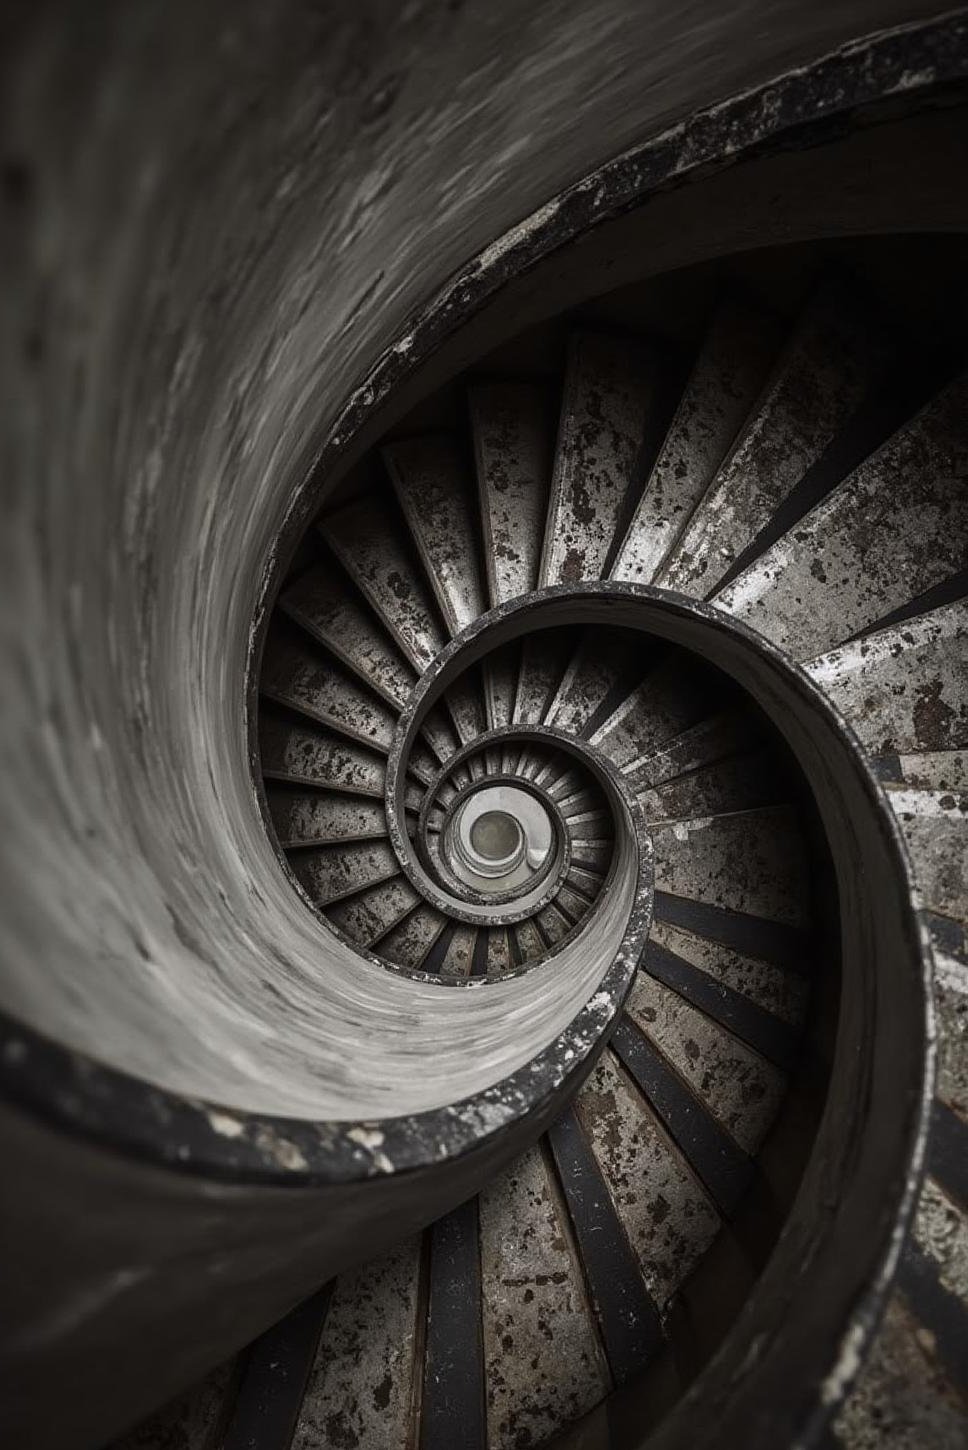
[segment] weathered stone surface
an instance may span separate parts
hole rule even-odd
[[[675,895],[793,925],[802,925],[809,915],[805,849],[794,811],[783,806],[656,825],[653,835],[656,853],[656,887]]]
[[[315,1275],[360,1251],[360,1225],[383,1243],[448,1193],[473,1187],[459,1160],[531,1100],[515,1075],[525,1062],[551,1097],[568,1075],[541,1055],[595,984],[557,979],[553,1001],[528,982],[464,994],[386,972],[330,939],[293,896],[264,835],[250,776],[242,695],[259,610],[286,526],[306,521],[310,470],[327,439],[326,467],[369,406],[503,280],[520,244],[558,245],[570,225],[553,207],[475,262],[427,332],[406,321],[467,260],[589,166],[727,91],[747,87],[861,27],[912,13],[858,2],[846,16],[809,16],[791,3],[755,27],[748,17],[698,15],[683,44],[681,15],[630,28],[628,7],[429,12],[413,6],[379,15],[237,5],[198,14],[107,5],[81,19],[56,6],[15,17],[5,196],[14,215],[10,301],[10,502],[5,533],[5,647],[12,691],[4,883],[14,908],[3,925],[4,1006],[42,1031],[131,1075],[133,1117],[168,1157],[135,1176],[127,1158],[84,1146],[91,1203],[110,1207],[90,1261],[75,1265],[73,1243],[50,1235],[42,1246],[77,1277],[78,1299],[23,1300],[29,1330],[63,1324],[64,1303],[94,1305],[105,1341],[84,1334],[60,1363],[86,1390],[58,1404],[18,1374],[15,1386],[39,1444],[53,1444],[64,1427],[93,1444],[162,1388],[166,1394],[282,1310]],[[180,1130],[207,1098],[225,1172],[302,1173],[315,1153],[351,1176],[323,1206],[315,1192],[209,1181]],[[687,145],[677,129],[659,182],[761,144],[781,114],[773,91],[746,106],[740,129],[714,113]],[[403,1172],[419,1135],[406,1112],[444,1108],[434,1183]],[[93,1080],[106,1113],[117,1083],[87,1058],[65,1058],[64,1119]],[[596,1046],[616,1007],[606,990],[569,1049],[579,1060]],[[120,1177],[133,1207],[158,1209],[138,1243],[108,1190]],[[77,1144],[33,1158],[55,1179]],[[430,609],[411,637],[411,660],[434,632]],[[611,182],[601,193],[602,215],[624,203]],[[163,1273],[174,1310],[165,1321],[156,1286]],[[280,1114],[274,1126],[246,1124],[247,1110]],[[411,588],[383,568],[381,586]],[[380,1130],[357,1119],[387,1113]]]
[[[537,578],[544,535],[555,438],[555,418],[559,400],[554,391],[519,379],[511,382],[480,384],[470,391],[470,411],[484,528],[484,562],[490,581],[490,604],[497,604],[537,588]]]
[[[453,635],[482,614],[486,606],[476,526],[476,505],[458,440],[448,434],[404,440],[387,446],[383,456],[440,609]]]
[[[784,1075],[751,1049],[662,984],[640,971],[629,998],[627,1011],[687,1082],[695,1093],[741,1147],[753,1154],[775,1117],[786,1085]]]
[[[660,1312],[720,1230],[720,1217],[687,1164],[621,1068],[612,1052],[602,1058],[576,1102],[576,1111],[602,1169],[617,1212],[640,1264],[645,1282]]]
[[[321,641],[346,665],[365,679],[390,703],[399,707],[403,705],[415,680],[415,675],[392,642],[377,626],[371,614],[351,592],[331,563],[315,567],[299,577],[280,597],[279,607]]]
[[[477,928],[458,924],[454,929],[440,969],[441,976],[445,978],[468,978],[472,969],[474,947],[477,935]]]
[[[591,737],[618,766],[628,771],[655,754],[676,737],[708,716],[717,704],[702,687],[705,672],[695,663],[676,653],[670,661],[659,663],[598,728]]]
[[[265,665],[260,681],[260,690],[269,698],[303,712],[311,718],[365,745],[387,751],[392,741],[396,716],[391,708],[371,696],[344,667],[326,660],[297,638],[274,633],[267,642]]]
[[[631,677],[632,671],[641,674],[644,662],[640,643],[626,637],[619,631],[596,631],[583,641],[564,673],[545,715],[545,722],[580,735],[593,715],[623,678]]]
[[[260,715],[260,745],[262,769],[265,776],[309,784],[316,784],[351,793],[382,798],[386,775],[386,759],[373,750],[308,721],[303,726],[263,710]]]
[[[390,633],[419,674],[439,651],[445,636],[426,581],[413,560],[404,538],[389,520],[386,506],[375,508],[369,500],[365,505],[353,504],[324,517],[321,527],[325,539],[376,611]]]
[[[612,1386],[562,1204],[554,1190],[542,1152],[533,1148],[482,1193],[480,1203],[482,1296],[488,1450],[511,1450],[542,1443],[551,1433],[588,1411]]]
[[[848,1450],[926,1450],[964,1450],[967,1406],[933,1355],[930,1335],[917,1323],[901,1296],[896,1293],[889,1303],[882,1326],[870,1358],[853,1393],[835,1423],[837,1440]]]
[[[381,942],[380,955],[387,960],[412,969],[419,969],[425,956],[445,925],[445,919],[441,913],[425,905],[421,905],[399,925],[391,930]]]
[[[616,559],[609,577],[641,583],[658,582],[659,572],[702,499],[754,403],[780,338],[776,320],[736,302],[725,302],[717,309]]]
[[[968,375],[953,381],[791,530],[715,597],[717,605],[755,627],[798,659],[807,659],[850,638],[927,589],[956,574],[964,564],[963,540],[968,532],[968,496],[961,484],[968,470]]]
[[[385,816],[380,802],[355,799],[351,795],[317,792],[311,794],[274,790],[269,786],[266,793],[271,817],[280,843],[283,847],[301,844],[320,844],[385,836]]]
[[[672,779],[658,787],[640,792],[639,798],[650,822],[654,824],[738,812],[776,803],[784,798],[785,790],[773,756],[768,748],[717,761],[677,779]]]
[[[968,751],[941,751],[916,754],[904,754],[897,757],[898,769],[901,781],[912,789],[937,791],[962,795],[968,794]]]
[[[968,795],[946,791],[914,791],[892,788],[886,793],[897,816],[913,859],[920,897],[923,905],[932,911],[968,925]]]
[[[421,1240],[417,1238],[337,1281],[293,1440],[293,1450],[398,1450],[407,1443],[414,1388]]]
[[[374,884],[398,873],[399,867],[397,860],[387,841],[383,839],[372,843],[362,842],[346,845],[311,848],[293,855],[292,864],[295,874],[314,901],[321,905],[336,901],[355,892],[365,886]]]
[[[534,921],[526,921],[511,927],[516,941],[521,960],[525,962],[543,956],[545,948],[542,937]]]
[[[804,667],[844,713],[872,755],[956,751],[968,745],[968,603],[962,601],[872,633],[815,658]]]
[[[963,1301],[968,1299],[968,1207],[953,1200],[934,1179],[928,1177],[923,1185],[914,1227],[915,1238],[937,1267],[939,1280],[943,1288]]]
[[[935,946],[935,995],[938,1029],[938,1094],[968,1120],[968,961],[958,958]]]
[[[809,993],[809,983],[804,977],[723,947],[717,943],[656,921],[650,934],[650,938],[754,1002],[759,1006],[791,1023],[802,1021]]]
[[[327,910],[327,918],[353,941],[364,947],[369,947],[403,919],[419,904],[420,898],[408,882],[400,876],[384,883],[370,887],[344,902],[338,902]]]
[[[633,484],[635,464],[644,441],[654,397],[655,361],[648,346],[637,340],[581,332],[572,338],[569,352],[549,511],[539,579],[541,585],[573,583],[601,577],[627,492]]]
[[[878,328],[860,312],[844,287],[826,284],[806,303],[765,387],[734,446],[659,573],[656,582],[699,598],[708,596],[843,427],[885,365],[886,349]]]

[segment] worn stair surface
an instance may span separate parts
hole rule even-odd
[[[465,429],[386,440],[379,488],[322,514],[280,594],[265,647],[260,699],[261,763],[267,813],[292,884],[335,933],[388,968],[475,992],[554,959],[606,919],[623,869],[615,822],[616,791],[647,825],[654,865],[654,922],[617,1030],[570,1108],[499,1180],[394,1252],[335,1280],[199,1389],[133,1433],[122,1445],[320,1450],[513,1450],[546,1444],[589,1416],[613,1390],[648,1371],[657,1406],[671,1401],[702,1367],[782,1229],[790,1121],[810,1117],[808,1025],[822,1016],[829,951],[823,852],[798,773],[770,721],[713,666],[624,630],[572,622],[534,628],[461,667],[411,733],[404,759],[396,746],[419,681],[479,619],[541,589],[603,579],[679,592],[748,624],[807,672],[856,732],[895,811],[910,852],[935,951],[939,1071],[925,1185],[875,1348],[828,1440],[849,1450],[963,1447],[968,1441],[968,720],[968,371],[931,362],[912,380],[889,319],[873,316],[841,280],[822,277],[792,323],[731,295],[714,310],[673,409],[662,399],[662,354],[651,338],[577,329],[558,379],[469,378]]]

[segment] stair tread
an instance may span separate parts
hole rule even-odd
[[[554,452],[553,394],[550,386],[514,380],[475,385],[469,392],[470,414],[483,519],[484,557],[489,586],[489,602],[493,606],[533,591],[537,586]]]
[[[549,508],[540,571],[540,585],[571,584],[602,576],[627,494],[635,483],[635,469],[642,451],[653,402],[656,364],[651,349],[638,340],[591,333],[575,334],[570,343]]]
[[[466,978],[471,975],[474,962],[474,950],[477,938],[478,928],[457,922],[454,926],[444,957],[439,969],[440,976],[444,978]]]
[[[750,1185],[754,1173],[751,1160],[707,1109],[702,1101],[679,1075],[633,1019],[626,1013],[613,1034],[612,1047],[623,1067],[629,1074],[723,1217],[730,1218]]]
[[[652,669],[590,736],[591,743],[603,750],[615,765],[626,771],[650,758],[659,750],[716,712],[720,702],[711,696],[708,669],[684,659],[678,652],[673,652]]]
[[[795,811],[785,806],[773,806],[728,814],[653,826],[656,889],[670,894],[797,927],[803,927],[810,916],[806,894],[807,873],[803,842]]]
[[[426,956],[443,929],[446,921],[445,915],[423,902],[389,931],[379,944],[379,955],[396,964],[415,970],[421,969]]]
[[[698,597],[708,595],[834,439],[885,370],[889,355],[881,329],[873,327],[840,283],[823,283],[805,306],[765,388],[729,454],[656,578],[664,586]]]
[[[735,1142],[748,1154],[755,1154],[774,1119],[786,1085],[786,1076],[752,1049],[661,982],[640,969],[627,1002],[626,1011]]]
[[[416,1352],[421,1240],[419,1235],[392,1252],[338,1277],[293,1438],[291,1450],[318,1450],[321,1445],[405,1445],[410,1416]]]
[[[487,725],[489,729],[498,729],[509,725],[512,719],[519,663],[517,646],[513,646],[503,650],[497,650],[486,660],[484,668],[484,687]]]
[[[659,1310],[648,1289],[589,1140],[573,1107],[567,1108],[552,1125],[547,1136],[602,1337],[612,1381],[620,1386],[641,1373],[662,1351],[664,1336]]]
[[[912,789],[962,793],[968,792],[968,749],[895,755],[890,757],[875,757],[873,763],[883,781],[895,782]]]
[[[580,1264],[570,1245],[564,1209],[557,1200],[541,1150],[537,1147],[528,1150],[495,1182],[484,1189],[480,1199],[482,1300],[488,1446],[500,1450],[522,1444],[539,1444],[598,1403],[611,1386],[598,1339],[593,1312],[587,1300]]]
[[[707,975],[781,1020],[795,1027],[803,1021],[809,986],[804,979],[750,955],[733,950],[714,941],[685,931],[661,921],[655,921],[649,941],[674,953]]]
[[[929,586],[957,572],[964,562],[963,540],[968,532],[968,493],[963,486],[968,470],[968,373],[953,382],[716,598],[716,605],[760,631],[799,661],[839,645]]]
[[[720,1217],[708,1196],[657,1119],[628,1082],[612,1051],[605,1052],[576,1100],[575,1109],[597,1158],[649,1291],[661,1313],[722,1227]]]
[[[443,708],[437,707],[427,712],[423,720],[421,732],[440,765],[444,765],[459,751],[460,745],[454,724]]]
[[[556,691],[545,712],[545,723],[578,737],[587,732],[599,713],[608,708],[609,699],[631,676],[633,670],[641,673],[643,665],[643,649],[641,641],[630,637],[623,632],[616,632],[603,639],[598,635],[583,640],[564,673]]]
[[[267,789],[267,799],[271,816],[280,843],[283,847],[310,844],[319,844],[387,836],[386,819],[382,802],[355,798],[347,794],[324,792],[295,794],[285,791]]]
[[[730,814],[782,803],[786,784],[772,752],[767,748],[720,760],[670,779],[651,789],[636,791],[649,823],[662,824],[705,816]]]
[[[677,409],[609,576],[620,581],[651,584],[706,491],[758,396],[779,341],[779,329],[773,320],[746,305],[732,301],[721,304],[711,321]]]
[[[442,648],[444,637],[430,594],[414,562],[401,542],[399,529],[383,500],[362,500],[327,516],[319,525],[323,536],[419,674],[423,672]]]
[[[968,601],[961,601],[846,643],[809,661],[804,668],[846,716],[866,748],[876,754],[942,751],[968,747]]]
[[[747,711],[728,710],[710,716],[666,740],[659,749],[625,768],[635,789],[658,789],[693,771],[703,769],[755,747],[763,734],[756,718]]]
[[[965,1031],[965,1018],[968,1011],[968,925],[925,913],[934,959],[934,1000],[938,1050],[937,1091],[939,1098],[963,1126],[968,1120],[968,1035]]]
[[[512,966],[511,951],[506,927],[488,928],[487,937],[487,947],[486,968],[488,976],[497,976],[510,970]]]
[[[332,566],[321,565],[305,573],[281,595],[279,608],[313,634],[348,668],[359,675],[399,710],[405,705],[415,681],[414,671],[379,626],[365,605],[352,597],[349,585],[339,578]]]
[[[406,917],[419,903],[421,898],[405,878],[398,875],[389,880],[372,885],[344,900],[331,904],[326,913],[331,923],[360,946],[368,948],[379,942],[383,936]]]
[[[757,1055],[785,1073],[790,1071],[799,1054],[800,1035],[783,1017],[777,1017],[741,993],[736,992],[719,978],[714,977],[651,937],[640,964],[641,971],[670,990],[733,1037],[737,1038]]]
[[[476,680],[464,676],[452,684],[446,692],[445,703],[453,721],[462,746],[471,744],[487,729],[486,710],[482,691],[478,688]],[[474,760],[469,763],[474,774]]]
[[[293,855],[291,859],[292,868],[312,899],[320,906],[326,906],[398,874],[399,866],[393,850],[387,842],[379,841],[330,847],[310,848]]]
[[[367,692],[343,667],[315,652],[309,643],[305,646],[272,630],[266,644],[264,667],[260,687],[266,697],[295,709],[339,732],[385,753],[391,745],[397,717],[388,705]]]
[[[510,930],[516,943],[520,961],[524,963],[531,962],[545,955],[545,943],[533,918],[513,925]]]
[[[930,910],[968,925],[968,793],[895,788],[888,790],[887,796],[901,827],[913,864],[921,904]]]
[[[466,464],[456,440],[448,435],[434,435],[395,442],[383,449],[383,456],[403,512],[411,530],[437,602],[452,634],[457,633],[475,620],[486,608],[480,565],[480,548],[475,529],[471,490]]]
[[[324,787],[353,794],[383,799],[386,776],[386,758],[373,750],[311,723],[298,724],[273,716],[263,709],[260,713],[260,751],[263,775],[268,780],[274,779]],[[404,803],[411,809],[419,809],[422,794],[415,785],[407,784]]]
[[[547,905],[538,912],[535,919],[542,936],[549,947],[557,946],[564,938],[568,936],[572,928],[572,924],[557,907],[556,903],[552,902]]]

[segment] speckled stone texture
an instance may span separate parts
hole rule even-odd
[[[899,1293],[889,1303],[875,1348],[851,1399],[836,1421],[836,1444],[842,1444],[850,1450],[923,1450],[928,1445],[934,1450],[963,1450],[965,1442],[966,1408],[963,1399],[934,1360],[930,1332],[920,1326]]]
[[[866,30],[933,12],[922,0],[860,0],[835,10],[789,1],[731,9],[556,0],[531,6],[326,5],[51,3],[11,10],[3,47],[3,433],[5,526],[2,534],[4,717],[2,1005],[16,1018],[149,1083],[242,1110],[348,1118],[439,1104],[498,1079],[529,1056],[525,1041],[463,998],[358,962],[322,935],[285,880],[264,832],[249,770],[244,684],[255,614],[294,495],[350,393],[389,348],[405,363],[407,321],[460,267],[567,184],[657,129]],[[94,1446],[235,1349],[333,1267],[325,1232],[348,1262],[442,1208],[440,1178],[408,1183],[405,1214],[370,1191],[327,1209],[278,1189],[238,1190],[56,1139],[12,1112],[7,1121],[8,1180],[37,1183],[43,1201],[82,1207],[101,1235],[90,1261],[77,1262],[57,1225],[13,1204],[19,1272],[35,1315],[19,1348],[36,1377],[17,1371],[10,1443],[29,1425],[34,1446]],[[178,1106],[158,1091],[148,1105],[179,1159]],[[297,1170],[307,1144],[270,1132],[279,1171]],[[208,1124],[224,1148],[253,1149],[229,1111]],[[383,1146],[361,1128],[357,1149],[374,1163]],[[471,1158],[457,1196],[487,1170]],[[72,1331],[86,1351],[57,1359]]]

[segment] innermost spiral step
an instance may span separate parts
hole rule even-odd
[[[513,860],[523,844],[523,833],[520,823],[512,816],[504,811],[490,810],[479,816],[472,824],[468,833],[469,844],[476,854],[493,864],[505,864]]]

